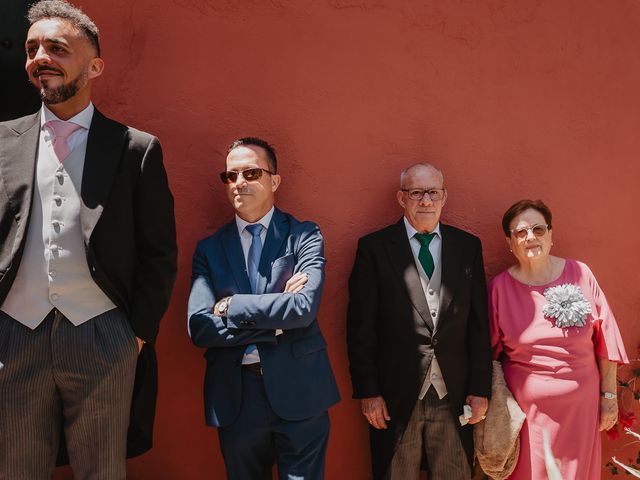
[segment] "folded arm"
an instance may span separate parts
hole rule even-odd
[[[231,347],[259,343],[276,343],[274,330],[248,330],[232,328],[227,325],[224,318],[213,314],[212,308],[216,303],[216,298],[212,287],[213,283],[210,275],[205,256],[199,246],[194,254],[192,270],[192,284],[188,304],[188,329],[190,337],[195,345],[201,347]]]
[[[246,330],[277,329],[285,330],[307,327],[315,320],[320,303],[324,278],[324,271],[325,259],[323,255],[323,239],[318,227],[315,225],[301,236],[298,251],[296,252],[297,262],[295,268],[295,273],[301,273],[306,275],[306,282],[301,289],[295,288],[290,292],[268,293],[259,295],[243,294],[237,294],[233,296],[227,315],[227,325],[231,328]]]

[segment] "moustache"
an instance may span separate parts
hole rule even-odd
[[[43,72],[48,73],[55,72],[53,73],[61,74],[62,76],[63,72],[62,71],[56,68],[52,67],[37,67],[33,72],[33,76],[36,77],[40,76]]]

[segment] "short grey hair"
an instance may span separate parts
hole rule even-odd
[[[442,186],[444,189],[444,176],[441,170],[435,166],[429,163],[421,162],[410,166],[401,172],[400,177],[400,188],[402,189],[404,186],[404,180],[411,170],[418,168],[428,168],[433,170],[439,175],[441,179]]]

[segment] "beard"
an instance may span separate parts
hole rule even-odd
[[[41,87],[39,91],[41,99],[46,105],[55,105],[66,101],[74,97],[81,88],[85,86],[88,80],[88,67],[84,67],[81,73],[77,77],[66,84],[61,85],[57,87],[47,87],[47,81],[41,82]]]

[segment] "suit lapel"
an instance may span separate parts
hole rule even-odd
[[[405,285],[409,297],[414,307],[418,312],[425,323],[430,332],[433,332],[434,326],[414,258],[407,236],[406,229],[402,218],[395,226],[391,233],[391,241],[386,244],[394,271],[401,283]]]
[[[17,122],[10,122],[4,126],[9,131],[3,131],[0,140],[4,144],[0,152],[0,180],[3,184],[9,200],[9,205],[19,222],[28,219],[32,201],[37,150],[40,136],[40,112],[24,118]]]
[[[80,216],[85,244],[89,244],[90,237],[103,211],[108,198],[120,163],[124,153],[124,146],[127,136],[127,127],[106,118],[96,109],[93,116],[91,126],[89,131],[81,189],[82,202]]]
[[[246,264],[242,247],[235,219],[226,226],[222,234],[222,242],[226,257],[238,289],[238,293],[251,293],[251,288],[246,268]]]
[[[284,214],[276,208],[272,217],[267,233],[261,256],[256,287],[258,294],[265,293],[268,279],[270,276],[272,263],[277,258],[283,243],[287,237],[289,232],[289,225]]]
[[[440,306],[440,319],[444,318],[447,310],[453,298],[457,285],[457,280],[459,276],[460,264],[460,257],[455,234],[447,225],[441,225],[442,243],[441,257],[442,267],[442,276]]]

